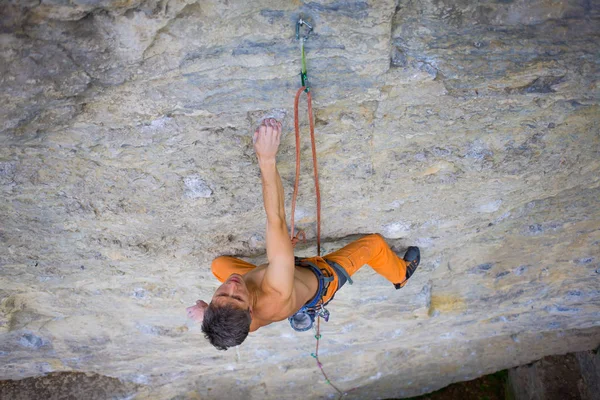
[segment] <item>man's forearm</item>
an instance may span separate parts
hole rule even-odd
[[[267,217],[267,221],[270,223],[285,223],[284,193],[282,183],[276,164],[276,160],[274,159],[259,159],[259,165],[261,173],[263,196],[265,210]]]

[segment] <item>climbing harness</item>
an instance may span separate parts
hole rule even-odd
[[[300,166],[300,147],[299,110],[299,98],[303,91],[307,94],[307,100],[312,152],[317,213],[317,256],[320,257],[321,251],[320,235],[321,215],[321,200],[319,186],[316,149],[312,105],[312,99],[306,65],[304,44],[313,27],[300,17],[296,25],[296,39],[300,41],[302,66],[300,75],[301,85],[295,96],[294,111],[294,121],[296,144],[296,165],[294,190],[292,199],[291,222],[291,230],[290,237],[294,247],[299,241],[305,241],[306,236],[304,231],[299,230],[298,234],[294,235],[294,216],[299,184]],[[326,277],[316,265],[309,265],[314,268],[319,281],[319,288],[313,300],[303,307],[289,319],[292,328],[298,331],[305,331],[311,328],[316,317],[317,323],[315,338],[316,342],[316,350],[311,355],[315,360],[326,382],[336,390],[340,398],[346,394],[330,381],[318,356],[320,335],[320,319],[329,320],[329,311],[325,309],[322,299],[326,289],[324,284],[332,281],[334,277]],[[302,27],[306,27],[305,36],[300,33]]]
[[[309,269],[316,275],[318,282],[318,287],[315,296],[298,311],[292,316],[288,318],[291,326],[294,330],[301,332],[306,331],[313,327],[314,322],[316,315],[326,316],[326,322],[329,317],[329,313],[324,307],[325,305],[322,301],[324,293],[326,293],[328,286],[334,280],[334,276],[325,276],[318,266],[310,261],[301,259],[296,257],[295,262],[296,266],[304,267]]]
[[[308,259],[302,259],[295,256],[295,265],[301,267],[310,269],[315,275],[318,281],[318,287],[315,296],[309,301],[298,311],[288,319],[292,328],[297,331],[301,332],[306,331],[312,328],[316,317],[319,315],[327,322],[329,318],[329,311],[324,307],[335,298],[335,292],[328,300],[326,304],[322,299],[327,292],[329,286],[335,279],[334,275],[329,276],[324,273],[316,264]],[[338,279],[336,291],[342,288],[346,283],[353,284],[352,280],[348,273],[338,264],[333,261],[323,259],[333,270]]]

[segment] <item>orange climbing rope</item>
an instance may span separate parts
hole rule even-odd
[[[312,98],[309,86],[306,65],[304,43],[313,27],[301,18],[297,23],[296,28],[296,38],[300,40],[301,50],[302,69],[300,74],[302,86],[296,93],[294,107],[294,120],[296,144],[296,168],[294,189],[292,201],[291,220],[291,231],[290,235],[293,247],[300,241],[304,241],[306,237],[305,232],[301,229],[295,236],[294,223],[295,208],[298,193],[300,170],[300,140],[299,117],[299,98],[303,91],[307,93],[308,113],[311,141],[315,189],[316,195],[317,217],[317,257],[321,255],[320,237],[321,231],[321,199],[320,195],[316,149],[316,144],[314,130],[314,122],[312,106]],[[316,345],[315,353],[310,353],[315,359],[319,368],[327,383],[335,389],[339,395],[340,399],[346,394],[330,381],[318,356],[320,336],[320,319],[322,315],[325,316],[326,311],[321,300],[321,309],[317,312]],[[305,25],[308,29],[308,33],[303,37],[300,36],[300,27]]]
[[[294,108],[296,148],[296,169],[294,189],[292,200],[291,221],[291,239],[294,246],[300,241],[305,241],[305,232],[299,229],[298,234],[294,235],[294,221],[295,209],[298,193],[300,170],[300,140],[299,117],[299,98],[303,91],[306,91],[308,104],[308,113],[310,129],[313,165],[317,212],[317,254],[320,258],[320,233],[321,220],[320,216],[321,206],[321,201],[319,185],[317,160],[312,107],[312,99],[311,92],[306,90],[306,86],[302,86],[297,92],[295,98]],[[310,353],[316,361],[319,368],[327,383],[335,389],[341,398],[345,393],[332,383],[325,372],[323,366],[318,357],[319,343],[321,337],[320,330],[320,321],[321,315],[317,312],[316,345],[315,353]]]
[[[305,232],[300,230],[296,236],[294,233],[294,221],[295,209],[298,192],[300,172],[300,140],[299,117],[299,100],[301,93],[307,89],[303,85],[298,91],[295,97],[294,110],[294,119],[296,146],[296,167],[294,191],[292,200],[291,221],[291,239],[294,246],[300,240],[305,241]],[[311,92],[307,90],[308,113],[310,129],[312,152],[317,211],[317,255],[320,256],[320,221],[321,201],[319,185],[317,159],[313,117],[312,106],[312,99]]]
[[[312,107],[312,98],[311,93],[304,85],[297,92],[295,99],[294,108],[296,147],[296,170],[294,190],[292,200],[291,223],[291,239],[294,246],[300,241],[305,241],[305,231],[299,230],[298,234],[294,235],[294,216],[299,184],[300,166],[300,141],[299,118],[299,98],[303,91],[306,91],[308,104],[308,113],[310,129],[313,163],[317,210],[317,254],[320,258],[320,214],[321,202],[319,186],[317,160]],[[341,390],[330,381],[323,368],[323,366],[318,357],[320,334],[320,314],[317,314],[317,327],[315,337],[317,339],[315,352],[311,354],[316,360],[318,366],[327,383],[333,387],[337,391],[341,398],[344,394]]]

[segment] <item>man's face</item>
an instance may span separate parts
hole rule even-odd
[[[245,282],[240,274],[232,274],[215,292],[211,302],[219,306],[231,305],[237,308],[241,308],[246,309],[250,308],[249,299],[249,292]]]

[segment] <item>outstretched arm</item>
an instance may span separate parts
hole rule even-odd
[[[282,124],[273,119],[266,119],[254,134],[254,146],[257,154],[261,175],[264,205],[267,218],[266,234],[267,256],[269,264],[263,283],[263,290],[276,292],[286,298],[290,297],[293,289],[294,275],[294,258],[292,245],[289,237],[285,218],[284,195],[282,183],[276,164],[276,156],[280,142]]]

